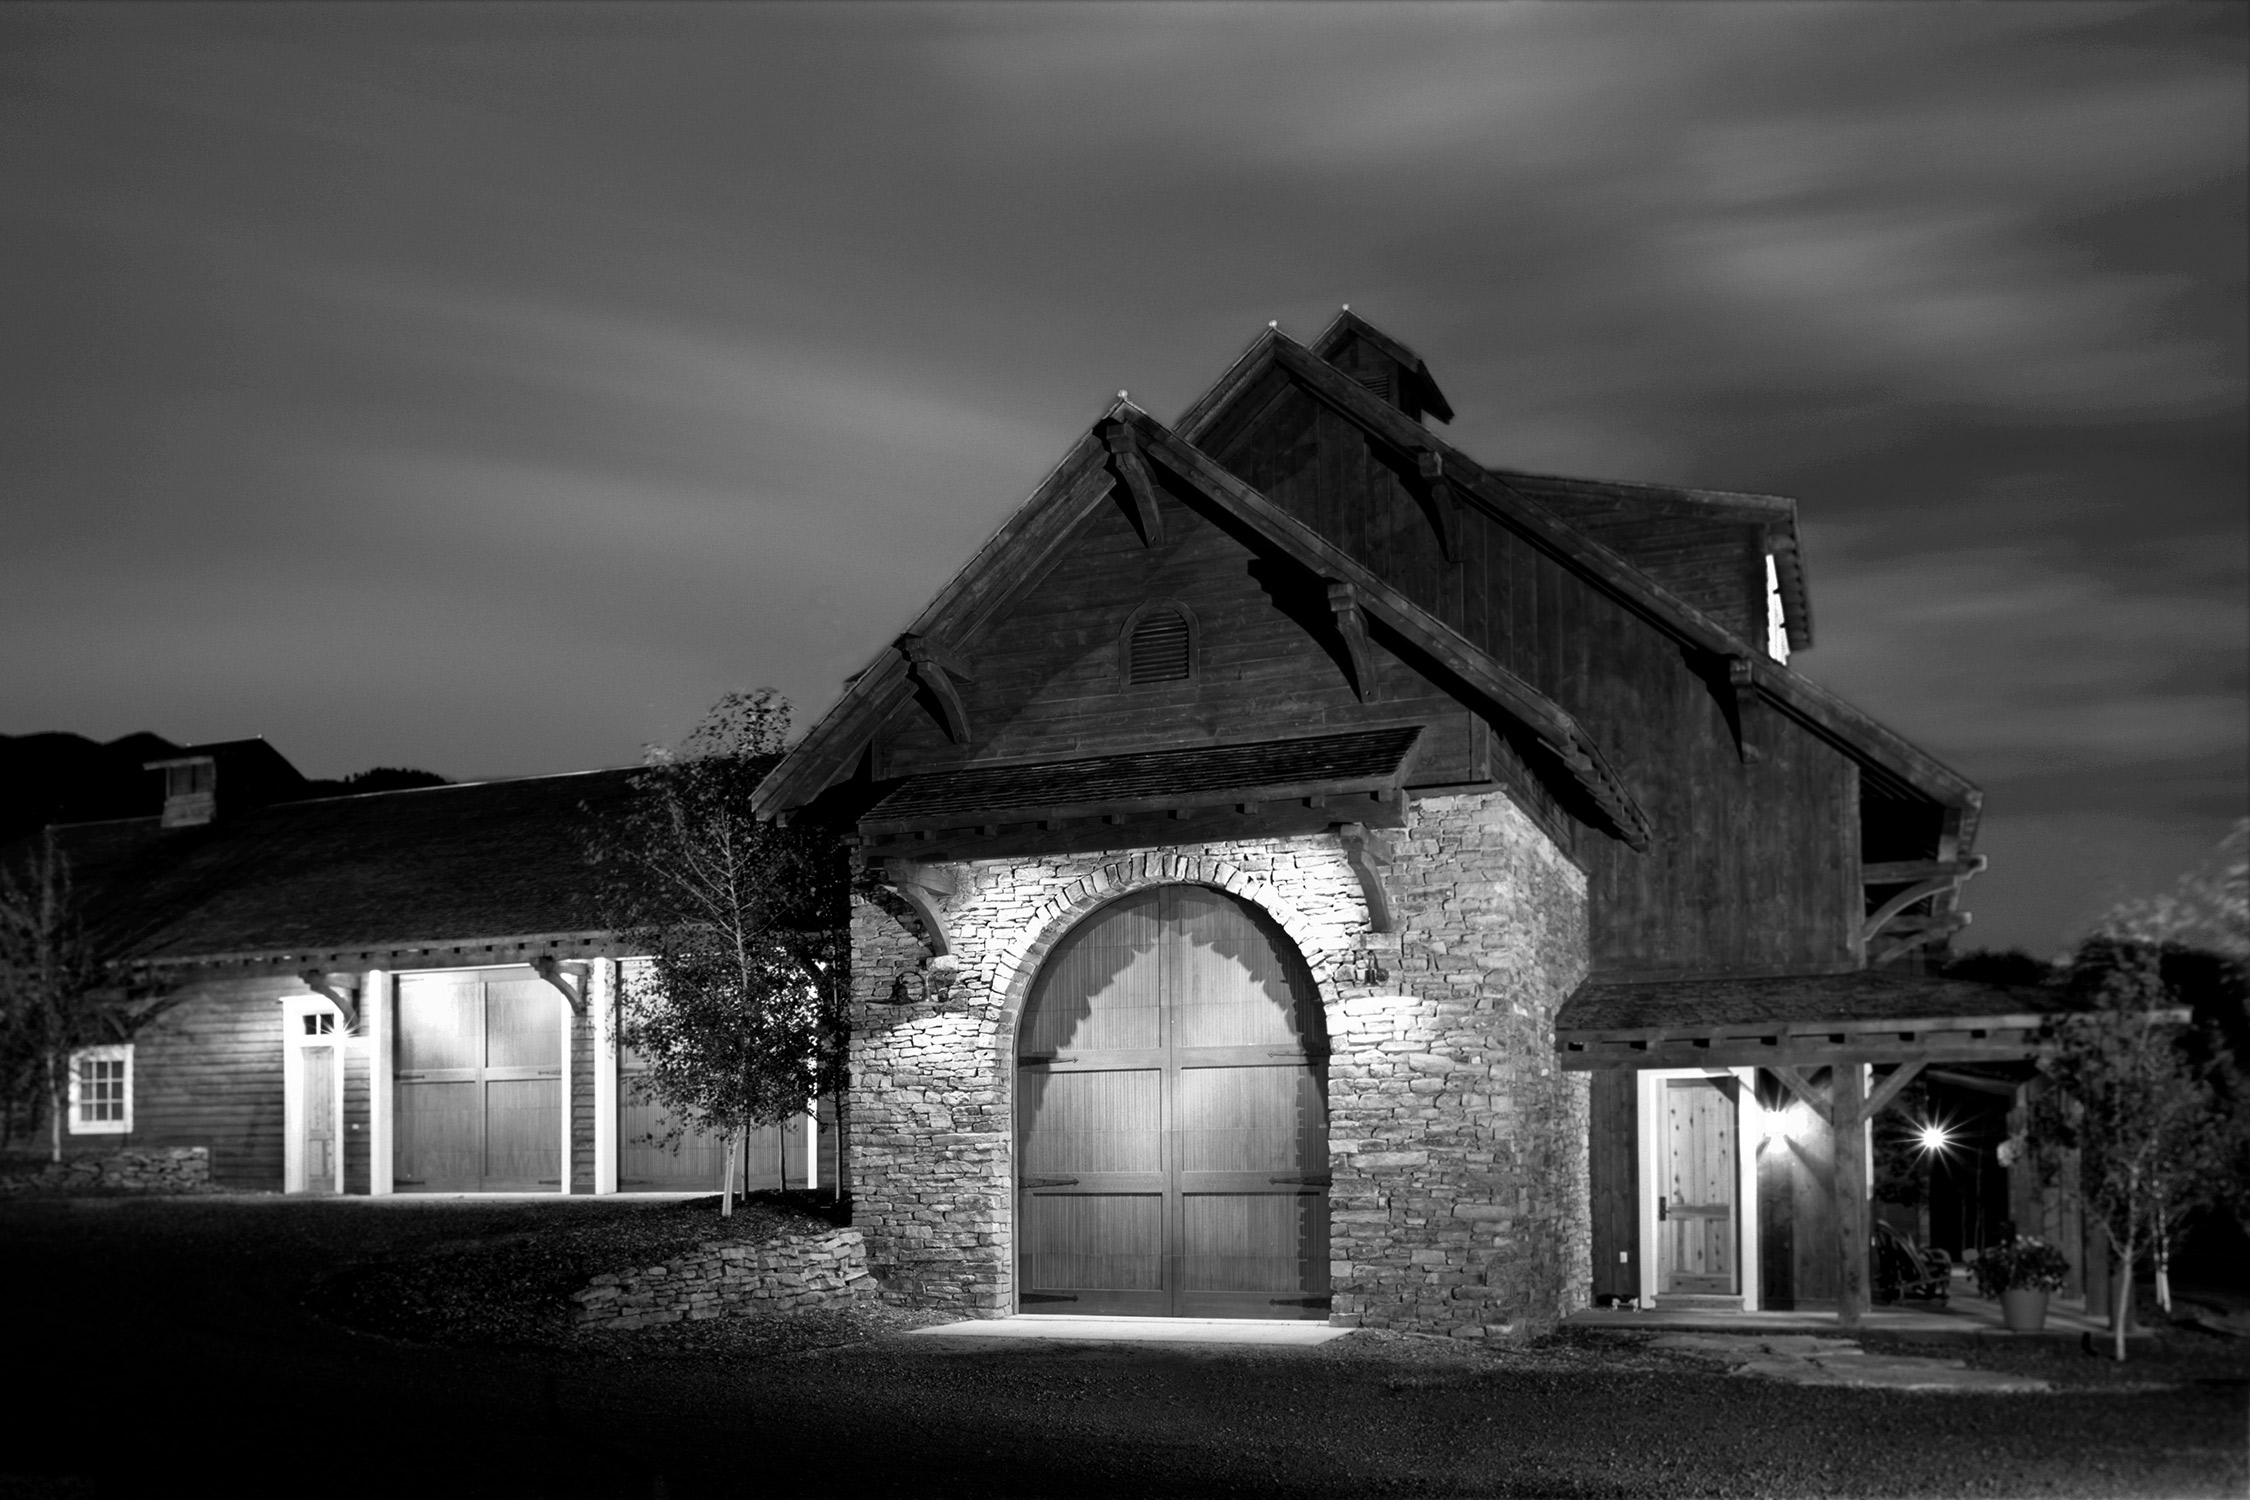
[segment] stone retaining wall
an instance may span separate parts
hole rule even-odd
[[[212,1190],[208,1147],[190,1147],[123,1151],[69,1158],[60,1163],[49,1163],[34,1171],[0,1178],[0,1192],[65,1193],[102,1190],[159,1193],[192,1193]]]
[[[1561,1074],[1553,1050],[1553,1012],[1587,973],[1586,878],[1503,793],[1416,798],[1408,828],[1377,833],[1399,931],[1372,934],[1359,881],[1335,835],[1206,843],[1151,850],[994,859],[952,865],[956,891],[940,907],[954,957],[943,994],[930,982],[921,941],[881,904],[854,901],[854,1212],[888,1301],[991,1317],[1013,1312],[1013,1103],[1015,1029],[1032,980],[1046,952],[1088,911],[1124,892],[1169,881],[1214,885],[1266,911],[1296,943],[1320,990],[1332,1049],[1328,1082],[1333,1320],[1483,1338],[1529,1330],[1587,1303],[1591,1279],[1585,1076]]]
[[[709,1241],[658,1266],[595,1277],[587,1287],[572,1295],[577,1327],[620,1329],[721,1317],[755,1316],[778,1311],[845,1306],[872,1292],[863,1238],[857,1230],[842,1229],[755,1245],[725,1240]]]

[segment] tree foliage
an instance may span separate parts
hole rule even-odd
[[[2167,949],[2146,943],[2097,937],[2082,947],[2072,973],[2073,996],[2080,1008],[2052,1020],[2038,1066],[2043,1080],[2028,1100],[2028,1136],[2050,1180],[2074,1157],[2084,1212],[2108,1239],[2118,1284],[2112,1314],[2114,1356],[2123,1360],[2133,1268],[2143,1254],[2162,1253],[2187,1216],[2224,1192],[2232,1132],[2221,1085],[2232,1069],[2226,1048],[2215,1032],[2189,1024],[2179,989],[2167,980]]]
[[[620,1038],[645,1058],[647,1091],[678,1121],[691,1120],[737,1144],[748,1129],[800,1113],[815,1090],[836,1103],[840,1141],[848,1129],[849,944],[847,872],[842,850],[831,834],[758,822],[751,797],[782,751],[790,723],[788,702],[770,690],[723,697],[675,752],[655,753],[634,777],[627,811],[596,826],[591,848],[606,922],[648,960],[632,969],[619,997]],[[839,1179],[849,1167],[840,1148]]]
[[[43,1113],[49,1126],[52,1158],[62,1160],[62,1117],[67,1099],[71,1051],[82,1046],[127,1040],[142,1020],[125,1007],[85,926],[69,860],[51,828],[29,843],[21,861],[0,867],[0,1068],[11,1126],[18,1112],[35,1122]]]

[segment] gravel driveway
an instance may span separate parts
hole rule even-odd
[[[603,1212],[596,1204],[503,1205],[285,1201],[264,1199],[18,1201],[0,1206],[0,1262],[17,1297],[14,1346],[41,1387],[12,1401],[0,1494],[461,1495],[1310,1495],[2243,1494],[2248,1482],[2244,1356],[2216,1335],[2167,1334],[2164,1349],[2122,1372],[2048,1349],[2039,1356],[2062,1387],[2048,1394],[1923,1393],[1789,1385],[1728,1375],[1723,1363],[1627,1341],[1559,1342],[1520,1352],[1483,1353],[1427,1339],[1361,1334],[1310,1350],[884,1338],[898,1320],[829,1318],[786,1329],[700,1326],[661,1340],[636,1334],[512,1347],[438,1347],[355,1332],[318,1319],[304,1305],[315,1281],[349,1263],[442,1241],[520,1233],[540,1215]]]

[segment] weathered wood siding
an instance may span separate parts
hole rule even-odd
[[[1591,1074],[1589,1170],[1592,1199],[1593,1295],[1634,1298],[1639,1295],[1638,1222],[1638,1141],[1637,1074],[1624,1070],[1602,1070]]]
[[[1479,508],[1464,504],[1451,510],[1457,561],[1445,558],[1437,524],[1402,461],[1353,422],[1279,376],[1248,392],[1204,437],[1215,457],[1573,713],[1593,735],[1657,826],[1657,846],[1644,856],[1598,834],[1582,839],[1579,857],[1591,877],[1593,963],[1596,976],[1845,969],[1857,965],[1852,936],[1861,906],[1852,763],[1833,747],[1770,711],[1756,712],[1747,730],[1764,758],[1753,766],[1742,761],[1729,691],[1652,623]]]
[[[371,1065],[370,1042],[363,1038],[345,1039],[339,1049],[344,1070],[344,1105],[340,1148],[344,1154],[344,1189],[347,1194],[367,1194],[370,1190],[372,1123],[370,1108]]]
[[[281,997],[304,992],[301,984],[290,978],[224,980],[192,988],[187,999],[142,1030],[135,1040],[134,1130],[129,1136],[73,1137],[74,1150],[203,1145],[210,1149],[212,1180],[231,1187],[277,1191],[282,1187],[284,1108]],[[347,1135],[347,1150],[365,1150]]]
[[[1055,568],[968,650],[973,680],[963,688],[973,737],[967,748],[952,744],[928,705],[911,705],[894,716],[878,743],[877,775],[888,777],[976,762],[1053,759],[1364,729],[1388,723],[1425,724],[1412,780],[1425,785],[1486,779],[1489,736],[1462,705],[1377,646],[1374,689],[1365,705],[1353,693],[1325,594],[1306,587],[1301,573],[1262,565],[1254,552],[1166,488],[1160,500],[1165,541],[1146,548],[1120,505],[1104,509]],[[1155,598],[1185,603],[1194,623],[1194,676],[1186,680],[1126,686],[1121,669],[1121,639],[1130,615]]]

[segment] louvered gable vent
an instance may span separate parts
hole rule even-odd
[[[1128,682],[1135,685],[1183,679],[1190,677],[1190,627],[1183,614],[1171,608],[1157,608],[1148,612],[1134,625],[1129,640]]]

